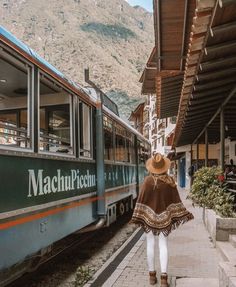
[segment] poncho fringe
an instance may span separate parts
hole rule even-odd
[[[167,227],[163,228],[156,228],[149,226],[145,220],[141,218],[139,218],[133,217],[130,222],[131,223],[133,223],[143,228],[146,233],[150,232],[151,230],[154,235],[158,235],[162,232],[164,236],[168,236],[171,232],[179,227],[179,225],[183,224],[195,218],[194,217],[191,213],[189,213],[179,218],[172,218],[171,222]]]
[[[154,177],[151,175],[146,177],[142,186],[142,188],[136,203],[132,218],[130,222],[142,227],[146,233],[152,231],[154,235],[158,235],[162,233],[167,237],[171,232],[179,227],[179,225],[186,223],[194,218],[193,214],[186,209],[181,200],[177,189],[173,179],[170,176],[166,175],[158,177]]]

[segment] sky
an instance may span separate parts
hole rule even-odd
[[[138,5],[143,7],[147,10],[151,12],[153,11],[153,0],[126,0],[129,4],[133,6]]]

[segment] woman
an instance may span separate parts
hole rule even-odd
[[[149,280],[151,285],[157,284],[157,280],[155,268],[155,259],[154,255],[155,245],[155,235],[159,235],[159,248],[161,272],[161,287],[168,287],[167,278],[168,251],[167,242],[167,238],[170,232],[175,229],[181,224],[193,219],[193,214],[186,210],[186,209],[181,201],[174,179],[167,174],[167,172],[170,166],[170,160],[158,153],[146,161],[146,167],[150,174],[145,179],[134,210],[131,222],[140,225],[146,233],[147,245],[147,260],[149,271]]]

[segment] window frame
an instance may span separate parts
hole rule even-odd
[[[5,45],[1,43],[0,46],[0,55],[2,60],[6,62],[10,65],[21,71],[26,74],[27,82],[27,95],[26,108],[21,107],[17,109],[11,108],[4,110],[4,112],[15,112],[16,114],[23,110],[27,110],[27,118],[26,141],[29,142],[29,147],[21,147],[17,145],[13,146],[8,145],[0,144],[0,150],[5,150],[21,152],[26,153],[33,153],[34,139],[33,121],[34,117],[33,118],[34,98],[34,88],[33,77],[34,65],[14,51],[12,51],[9,47],[5,47]]]
[[[76,158],[76,152],[75,131],[75,99],[74,101],[75,95],[69,90],[65,88],[59,81],[55,79],[50,75],[49,75],[40,69],[38,71],[38,96],[37,94],[38,99],[38,103],[37,107],[38,111],[38,152],[36,153],[43,155],[49,155],[53,157],[68,158]],[[72,154],[48,151],[40,150],[40,111],[41,107],[40,102],[40,82],[42,78],[46,78],[54,85],[69,95],[69,103],[70,123],[70,143],[72,146]],[[48,106],[51,107],[51,105]]]
[[[115,134],[114,129],[115,131],[114,127],[115,129],[115,123],[114,119],[113,119],[109,116],[107,114],[103,113],[103,134],[105,130],[104,125],[104,117],[105,117],[111,122],[112,130],[112,135],[111,133],[112,137],[112,159],[106,159],[105,156],[105,133],[104,136],[104,161],[114,163],[115,161]]]
[[[77,107],[78,111],[77,123],[78,125],[78,134],[77,138],[78,142],[78,158],[81,159],[90,160],[94,160],[94,137],[93,132],[94,128],[93,113],[93,107],[79,98],[78,99]],[[81,137],[81,132],[80,115],[80,103],[87,106],[89,109],[90,117],[90,133],[89,131],[90,139],[90,156],[87,156],[81,155],[81,147],[80,145],[81,141],[80,135]]]
[[[115,158],[115,162],[120,163],[128,163],[128,153],[126,143],[126,134],[127,130],[123,125],[116,121],[114,123],[114,146]],[[117,132],[116,134],[117,127],[115,126],[117,126],[121,127],[124,133],[123,135],[122,133],[122,135],[124,142],[124,146],[123,146],[125,158],[122,162],[122,160],[117,160],[116,151],[116,138]]]

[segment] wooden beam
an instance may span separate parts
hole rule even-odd
[[[198,92],[211,89],[211,88],[222,87],[220,86],[225,85],[231,83],[233,83],[231,84],[235,83],[235,76],[231,77],[227,77],[226,79],[216,81],[214,80],[207,83],[202,84],[200,83],[196,85],[194,85],[194,91]]]
[[[231,66],[234,63],[236,63],[236,56],[231,57],[221,58],[216,60],[214,59],[210,61],[204,62],[200,64],[200,70],[203,71],[218,69],[219,68]]]
[[[209,90],[198,92],[194,92],[191,99],[194,101],[196,100],[196,101],[202,98],[202,99],[213,95],[213,96],[216,95],[221,94],[221,93],[229,91],[232,87],[232,82],[226,85],[221,85],[220,87],[214,88],[210,88]]]
[[[203,81],[219,78],[223,79],[224,78],[228,76],[226,75],[231,75],[236,74],[236,68],[232,67],[218,71],[212,71],[196,75],[196,79],[199,81],[205,80]]]
[[[221,106],[216,112],[205,126],[201,133],[197,136],[193,143],[197,142],[197,141],[202,134],[204,133],[206,128],[210,125],[211,125],[211,124],[220,113],[222,110],[233,96],[235,95],[236,91],[236,86],[234,86],[229,94],[222,104]]]
[[[222,170],[224,170],[225,151],[225,131],[224,114],[224,108],[223,108],[220,113],[220,161]]]
[[[201,1],[203,0],[197,0],[196,7],[197,11],[205,10],[208,9],[212,9],[214,6],[216,1],[214,0],[207,0]]]
[[[201,108],[193,110],[190,110],[186,112],[186,114],[188,117],[189,118],[194,118],[197,114],[198,116],[201,115],[208,114],[213,111],[217,110],[218,106],[219,105],[211,105],[213,106],[208,106],[207,109],[204,110]]]
[[[188,0],[185,0],[184,13],[183,27],[182,38],[181,53],[180,70],[182,71],[184,67],[183,66],[184,51],[185,45],[186,29],[187,16],[188,10]]]
[[[234,41],[229,42],[231,43],[226,42],[212,46],[207,47],[206,46],[204,50],[206,55],[210,55],[218,52],[222,52],[223,51],[226,56],[227,54],[235,51],[236,47],[236,42]]]
[[[213,101],[212,103],[212,100],[204,103],[199,104],[191,105],[188,107],[188,111],[190,112],[198,110],[202,110],[207,106],[215,106],[213,107],[220,106],[218,105],[222,102],[222,98],[220,99],[216,100],[218,101]]]
[[[218,34],[229,33],[232,31],[233,32],[235,31],[236,27],[236,21],[232,21],[234,22],[231,22],[221,25],[216,26],[212,28],[211,27],[210,33],[211,31],[211,36],[213,37]]]
[[[232,4],[235,4],[235,0],[219,0],[219,6],[222,8]]]

